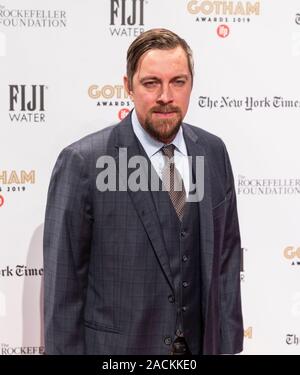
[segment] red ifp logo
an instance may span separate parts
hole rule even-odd
[[[230,31],[229,27],[227,25],[223,24],[222,24],[218,26],[217,31],[218,36],[222,38],[226,38],[229,35]]]
[[[130,109],[126,108],[122,108],[124,109],[121,109],[118,113],[119,120],[123,120],[127,115],[130,111]]]

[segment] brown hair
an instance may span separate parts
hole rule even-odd
[[[127,53],[127,74],[129,86],[129,89],[132,89],[132,85],[133,77],[137,69],[138,63],[142,55],[146,52],[152,49],[159,49],[164,50],[173,49],[179,46],[182,47],[186,54],[188,63],[189,70],[191,74],[192,81],[193,83],[194,68],[194,64],[193,60],[192,51],[186,41],[173,32],[169,30],[161,28],[157,28],[155,29],[151,29],[139,35],[132,43],[129,47]]]

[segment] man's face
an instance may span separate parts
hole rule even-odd
[[[192,80],[188,65],[187,57],[183,49],[180,46],[170,50],[165,50],[153,49],[148,51],[140,58],[137,69],[134,75],[131,90],[129,90],[129,83],[127,77],[124,78],[124,83],[134,103],[136,112],[139,120],[144,129],[155,138],[164,143],[169,143],[174,139],[182,121],[187,111],[192,87]]]

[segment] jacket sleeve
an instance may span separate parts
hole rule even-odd
[[[55,165],[51,179],[48,194],[45,218],[44,235],[44,300],[45,350],[46,354],[84,354],[85,350],[84,327],[84,305],[87,287],[87,277],[89,262],[92,227],[92,212],[90,183],[87,163],[78,150],[68,147],[61,152]]]
[[[224,144],[225,165],[226,175],[226,208],[224,230],[223,245],[221,257],[221,262],[220,273],[221,317],[220,321],[221,327],[221,339],[220,350],[221,354],[232,354],[241,352],[243,349],[243,339],[244,335],[241,302],[240,278],[241,262],[241,258],[242,252],[239,227],[234,180],[229,157]]]

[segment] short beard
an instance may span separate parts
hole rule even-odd
[[[144,128],[151,136],[161,142],[166,143],[171,142],[175,137],[181,125],[183,119],[181,110],[177,107],[169,106],[158,106],[153,108],[146,114],[145,124]],[[152,114],[155,112],[160,112],[164,113],[171,112],[176,112],[177,115],[175,119],[164,119],[152,121]]]

